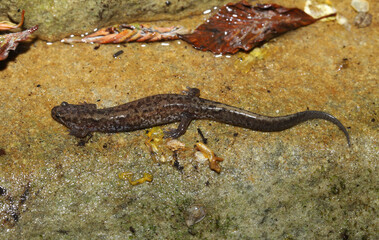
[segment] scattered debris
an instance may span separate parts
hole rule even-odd
[[[336,18],[338,24],[342,25],[343,26],[349,31],[350,31],[351,27],[351,26],[348,21],[347,18],[339,14],[338,14]]]
[[[216,156],[213,151],[204,144],[200,142],[198,142],[197,144],[196,142],[196,147],[209,161],[209,165],[210,169],[218,173],[222,172],[221,171],[221,168],[219,164],[217,163],[223,161],[223,159]]]
[[[114,54],[113,55],[114,58],[116,58],[125,52],[122,50],[119,51]]]
[[[83,38],[66,38],[62,40],[62,42],[71,44],[74,43],[97,43],[101,44],[112,43],[142,42],[152,42],[168,40],[175,40],[179,38],[177,34],[185,34],[189,32],[188,30],[182,27],[178,27],[174,26],[170,27],[151,27],[147,25],[143,24],[139,25],[133,25],[122,24],[106,28],[103,28]]]
[[[161,146],[163,142],[164,133],[162,129],[159,127],[153,127],[146,132],[148,138],[145,142],[145,144],[149,149],[150,154],[152,158],[155,163],[164,163],[168,161],[162,151],[162,147]]]
[[[28,40],[29,36],[35,31],[38,29],[38,25],[36,25],[24,31],[15,33],[10,33],[5,35],[1,35],[0,38],[0,61],[5,60],[8,56],[10,50],[15,50],[19,43]],[[21,14],[21,20],[19,24],[15,24],[10,22],[4,21],[0,22],[0,31],[4,31],[19,28],[23,25],[25,11],[23,10]]]
[[[358,12],[362,12],[365,13],[369,11],[369,5],[368,1],[364,0],[352,0],[351,3],[352,8],[356,11]]]
[[[337,12],[332,3],[330,0],[307,0],[305,4],[304,11],[304,12],[308,14],[314,18],[319,18],[326,15],[334,14]],[[325,18],[321,20],[323,21],[332,20],[336,19],[333,17],[331,18]]]
[[[370,26],[372,21],[372,14],[368,13],[369,9],[369,2],[365,0],[352,0],[351,3],[352,8],[356,11],[358,12],[358,13],[354,20],[354,25],[359,28],[362,28]]]
[[[23,25],[24,19],[25,10],[22,10],[21,16],[21,20],[19,24],[15,24],[11,22],[5,21],[0,22],[0,31],[2,31],[14,29],[19,28]]]
[[[153,176],[152,175],[148,173],[144,173],[144,176],[141,178],[133,181],[133,175],[135,175],[131,172],[124,172],[119,174],[119,178],[123,180],[128,180],[130,184],[134,186],[137,185],[141,184],[147,181],[147,182],[151,182],[153,180]]]
[[[185,149],[185,144],[176,139],[172,139],[168,141],[167,141],[166,145],[170,150],[174,152],[175,151],[177,151]]]
[[[196,151],[194,155],[195,155],[195,159],[198,163],[203,164],[204,164],[208,161],[208,157],[207,159],[206,157],[202,152],[198,151]]]
[[[337,71],[340,71],[344,69],[347,69],[349,65],[349,59],[347,58],[343,58],[339,65],[338,66]]]
[[[173,163],[173,167],[179,171],[180,173],[184,173],[182,172],[184,168],[184,166],[180,165],[180,164],[177,158],[176,158],[174,162]]]
[[[238,56],[238,61],[237,59],[234,65],[234,66],[241,71],[245,73],[247,73],[251,70],[253,65],[260,60],[261,60],[267,57],[272,51],[270,51],[269,43],[264,43],[261,47],[257,48],[255,48],[247,54],[241,52]]]
[[[197,131],[201,138],[203,143],[206,144],[207,144],[208,140],[209,139],[205,138],[200,128],[197,128]]]
[[[6,194],[7,190],[4,188],[0,186],[0,196],[2,196]]]
[[[190,227],[195,224],[203,220],[206,215],[206,210],[204,206],[200,204],[194,204],[190,206],[189,206],[187,210],[186,216],[186,220],[185,221],[187,226]]]
[[[284,33],[313,23],[320,19],[335,16],[335,13],[315,19],[301,10],[296,8],[286,8],[276,4],[258,4],[254,7],[245,1],[237,3],[230,3],[224,6],[214,15],[203,24],[198,27],[194,32],[190,34],[180,35],[180,38],[192,44],[197,49],[205,51],[208,50],[216,54],[233,54],[241,50],[248,51]]]
[[[370,26],[372,21],[372,15],[370,13],[366,12],[359,12],[355,18],[354,21],[354,25],[359,28],[362,28]]]
[[[171,140],[164,139],[164,131],[159,127],[153,127],[146,132],[148,138],[145,142],[145,144],[149,149],[150,154],[154,162],[159,163],[175,162],[175,155],[177,151],[186,150],[185,144],[176,139],[169,139]]]
[[[2,198],[2,204],[0,210],[0,226],[3,227],[8,228],[12,228],[16,225],[20,218],[22,212],[25,212],[26,205],[25,205],[30,196],[31,192],[31,185],[29,181],[25,186],[23,192],[17,201],[18,197],[12,196],[12,194],[2,187],[0,187],[0,195]]]
[[[8,56],[10,50],[15,50],[19,43],[28,40],[29,36],[35,31],[38,29],[38,25],[32,27],[31,28],[21,32],[13,33],[8,34],[0,36],[0,61],[5,60]]]
[[[117,25],[101,29],[91,34],[81,38],[72,37],[63,39],[62,42],[69,43],[97,43],[101,44],[112,43],[141,42],[151,42],[182,39],[191,44],[196,48],[204,51],[208,50],[216,54],[233,54],[241,50],[248,51],[284,33],[313,23],[319,20],[336,16],[336,12],[329,0],[308,0],[306,8],[310,15],[301,10],[296,8],[286,8],[276,4],[258,4],[254,7],[244,0],[238,3],[230,3],[224,6],[214,15],[192,33],[187,29],[178,26],[166,27],[153,27],[143,24],[130,25],[126,24]],[[318,17],[314,19],[311,15]]]

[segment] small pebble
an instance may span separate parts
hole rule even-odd
[[[186,223],[188,227],[189,227],[201,221],[206,215],[206,211],[204,206],[200,204],[192,204],[187,210]]]
[[[365,0],[352,0],[351,2],[351,6],[358,12],[368,12],[369,10],[369,3]]]
[[[358,27],[358,28],[362,28],[367,27],[370,25],[371,25],[372,19],[372,15],[369,13],[365,12],[362,12],[358,13],[354,20],[354,25]]]

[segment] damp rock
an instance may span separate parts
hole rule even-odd
[[[87,32],[92,32],[95,27],[102,27],[118,23],[124,23],[147,22],[163,20],[175,20],[202,13],[205,9],[209,9],[215,6],[221,6],[229,1],[225,0],[172,0],[168,1],[156,0],[88,0],[84,1],[74,0],[61,0],[57,1],[47,0],[17,0],[7,1],[5,0],[0,2],[0,21],[10,18],[13,19],[19,19],[19,9],[23,9],[27,12],[24,27],[29,28],[35,25],[39,25],[40,29],[35,35],[44,40],[51,41],[56,41],[71,35],[75,35]]]
[[[361,12],[359,13],[358,13],[354,20],[354,25],[359,28],[362,28],[370,26],[372,21],[372,15],[370,13],[366,12]]]
[[[206,215],[206,211],[204,206],[200,204],[194,204],[190,206],[189,206],[187,210],[186,223],[188,227],[190,227],[195,224],[203,220]]]
[[[365,0],[352,0],[351,3],[352,8],[358,12],[364,12],[364,13],[369,11],[369,3]]]

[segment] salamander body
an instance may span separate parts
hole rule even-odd
[[[178,128],[165,132],[165,137],[177,138],[184,134],[192,120],[198,120],[202,119],[211,120],[257,131],[268,132],[273,132],[285,130],[306,121],[314,119],[323,119],[334,123],[345,135],[350,146],[350,138],[346,129],[340,121],[329,113],[318,111],[305,111],[283,116],[273,117],[261,115],[235,107],[198,97],[200,96],[200,90],[195,88],[188,88],[184,95],[176,94],[163,94],[151,96],[110,108],[98,109],[95,104],[85,104],[75,105],[64,102],[60,105],[53,108],[51,112],[53,118],[58,122],[70,129],[70,134],[79,138],[83,138],[94,132],[102,132],[111,133],[132,131],[175,122],[180,122]]]

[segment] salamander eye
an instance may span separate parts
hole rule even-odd
[[[68,106],[68,103],[67,102],[63,102],[62,101],[61,106],[66,107],[64,106]]]
[[[59,122],[61,121],[61,115],[58,110],[59,106],[57,106],[53,108],[51,112],[51,114],[53,118],[54,119]]]

